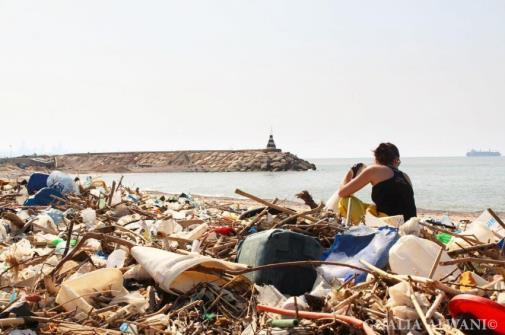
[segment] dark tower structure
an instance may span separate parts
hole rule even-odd
[[[269,139],[267,145],[267,149],[274,150],[276,150],[277,149],[274,141],[273,136],[274,135],[270,134]]]

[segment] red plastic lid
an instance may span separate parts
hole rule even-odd
[[[493,330],[496,334],[505,335],[505,307],[489,299],[469,294],[461,294],[452,298],[448,305],[449,311],[452,317],[455,318],[462,314],[468,314],[473,315],[474,318],[483,321],[486,327],[486,329]]]

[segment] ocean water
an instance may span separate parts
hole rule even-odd
[[[235,197],[234,190],[238,188],[250,193],[266,198],[274,198],[295,200],[295,194],[302,190],[308,190],[316,200],[326,201],[337,189],[343,176],[352,165],[357,162],[371,163],[371,158],[355,159],[311,159],[317,166],[317,171],[295,172],[262,172],[196,173],[191,172],[177,173],[138,173],[124,174],[123,184],[144,189],[173,193],[184,192],[195,194]],[[415,158],[403,157],[400,169],[409,175],[413,183],[417,208],[456,211],[479,211],[489,207],[499,211],[505,211],[505,157],[477,157]],[[370,201],[371,186],[367,186],[356,195],[365,201]],[[102,177],[107,181],[118,180],[121,174],[103,174]]]

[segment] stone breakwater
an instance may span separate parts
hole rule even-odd
[[[20,169],[43,169],[39,162],[47,162],[47,169],[57,169],[77,173],[94,172],[231,172],[262,171],[304,171],[317,168],[314,164],[302,159],[291,153],[278,150],[227,150],[205,151],[177,151],[155,152],[127,152],[71,154],[51,156],[38,156],[36,161],[31,157],[20,158],[8,160],[4,163]],[[36,168],[33,162],[38,162]]]

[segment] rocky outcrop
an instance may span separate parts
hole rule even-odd
[[[302,159],[291,153],[278,150],[223,150],[221,151],[181,151],[159,152],[132,152],[73,154],[61,155],[48,157],[54,159],[57,169],[76,172],[191,172],[234,172],[257,171],[304,171],[317,168],[314,164]]]

